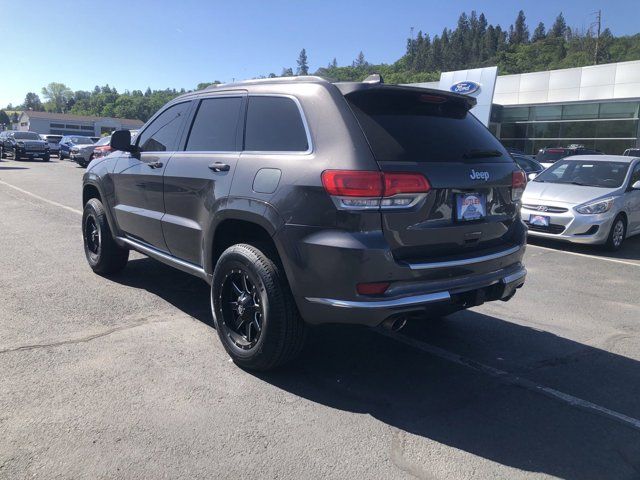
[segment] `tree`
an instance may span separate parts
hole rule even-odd
[[[23,106],[24,110],[43,111],[44,109],[43,105],[38,95],[32,92],[27,92]]]
[[[332,61],[329,63],[328,67],[329,69],[333,68],[337,68],[338,66],[337,61],[338,60],[334,57]]]
[[[368,63],[365,59],[364,53],[361,50],[358,55],[352,64],[353,67],[357,68],[361,67],[364,67],[368,65]]]
[[[549,36],[553,38],[564,38],[567,31],[567,27],[566,22],[562,13],[560,13],[556,18],[549,32]]]
[[[53,82],[42,88],[42,93],[48,101],[48,109],[60,113],[64,113],[68,102],[73,98],[73,92],[65,85],[61,83]]]
[[[533,33],[531,40],[533,42],[535,42],[546,39],[546,33],[545,26],[543,22],[539,22],[538,26],[536,28]]]
[[[300,53],[297,62],[298,67],[297,70],[297,75],[308,75],[309,71],[308,62],[306,51],[303,47]]]
[[[295,75],[293,73],[293,72],[292,68],[288,67],[290,68],[283,68],[281,75],[281,77],[287,77]]]
[[[0,125],[4,125],[5,128],[7,128],[11,122],[10,123],[10,119],[6,112],[4,110],[0,110]]]
[[[529,33],[528,28],[526,24],[526,18],[524,14],[523,10],[520,10],[515,21],[515,23],[510,30],[509,43],[513,45],[517,45],[529,42]]]

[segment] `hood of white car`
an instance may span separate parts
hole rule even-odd
[[[522,200],[523,203],[550,202],[577,205],[598,199],[604,196],[609,196],[619,189],[614,189],[567,184],[538,182],[532,181],[527,184]]]

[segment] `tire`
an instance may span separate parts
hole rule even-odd
[[[49,162],[50,160],[50,156],[48,155],[46,156],[45,156],[41,159],[45,162]]]
[[[64,156],[61,150],[58,155],[59,160],[64,160]]]
[[[605,244],[605,248],[610,251],[618,251],[622,246],[626,237],[627,230],[627,226],[625,218],[623,215],[619,214],[615,219],[611,227],[607,240]]]
[[[0,159],[6,159],[6,155],[5,151],[3,147],[0,147]]]
[[[306,326],[298,312],[282,267],[273,255],[268,255],[268,248],[242,244],[237,244],[224,251],[220,257],[214,270],[211,292],[211,306],[217,332],[226,351],[237,365],[245,369],[263,371],[271,370],[294,359],[302,350],[306,334]]]
[[[14,161],[16,161],[20,160],[20,158],[19,154],[18,154],[16,149],[14,149],[13,152],[13,156],[12,156]]]
[[[111,233],[102,203],[98,199],[94,198],[88,201],[84,208],[82,222],[83,243],[86,257],[89,264],[93,271],[103,275],[112,274],[121,271],[126,266],[129,255],[129,250],[121,247],[115,242]]]

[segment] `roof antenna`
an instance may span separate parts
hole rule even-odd
[[[380,83],[380,84],[384,83],[384,81],[381,75],[376,73],[368,76],[363,80],[363,83],[367,83],[371,84]]]

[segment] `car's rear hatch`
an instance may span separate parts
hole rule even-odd
[[[474,103],[461,96],[438,91],[405,87],[378,86],[349,92],[344,95],[357,118],[380,168],[384,172],[410,172],[424,175],[431,186],[424,199],[411,208],[381,209],[382,228],[395,258],[410,262],[472,257],[507,249],[515,245],[514,233],[518,219],[518,208],[512,197],[514,172],[523,183],[524,176],[500,143],[469,111]]]

